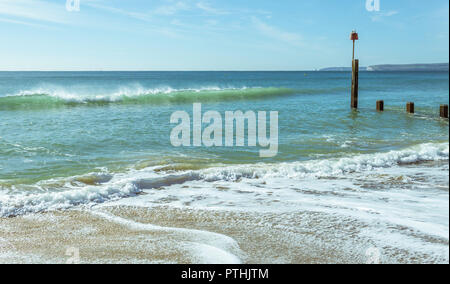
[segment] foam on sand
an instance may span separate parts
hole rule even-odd
[[[239,246],[236,241],[229,237],[224,235],[210,232],[190,229],[161,227],[150,224],[145,224],[115,216],[111,214],[99,211],[93,211],[92,213],[107,220],[120,224],[134,230],[155,231],[170,233],[171,232],[186,235],[190,242],[184,242],[184,245],[191,251],[193,259],[199,263],[206,264],[240,264],[241,262],[238,256],[234,255],[232,252],[241,253]]]

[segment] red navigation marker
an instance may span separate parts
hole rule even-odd
[[[353,41],[360,39],[358,37],[358,33],[356,31],[352,31],[351,35],[350,36],[350,40],[354,40]]]

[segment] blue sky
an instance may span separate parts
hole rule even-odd
[[[388,63],[433,63],[449,61],[449,0],[380,0],[380,11],[367,11],[366,0],[246,0],[80,0],[80,11],[67,11],[66,0],[0,0],[0,70],[308,70],[325,67],[350,65],[352,44],[348,37],[352,29],[357,29],[360,34],[360,40],[357,44],[357,54],[363,66]]]

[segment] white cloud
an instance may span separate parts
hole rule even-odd
[[[102,10],[113,13],[118,14],[136,19],[144,21],[146,21],[150,20],[150,16],[149,14],[137,12],[129,11],[113,7],[100,4],[96,3],[93,1],[87,3],[83,3],[84,5],[97,9]]]
[[[284,31],[278,28],[267,24],[255,17],[252,17],[252,21],[257,30],[264,35],[273,39],[281,41],[297,46],[303,46],[303,40],[301,36],[299,34],[290,32]]]
[[[34,21],[41,21],[57,23],[67,23],[67,12],[65,8],[65,1],[61,2],[57,4],[44,1],[36,0],[0,0],[0,15],[16,18],[29,20]],[[16,20],[17,23],[21,23],[21,20]],[[11,19],[10,22],[14,22]]]
[[[188,5],[185,3],[180,1],[172,5],[168,5],[157,7],[154,11],[155,14],[162,15],[173,15],[179,12],[180,11],[185,11],[190,9]]]
[[[0,18],[0,22],[10,23],[15,24],[28,26],[33,27],[45,27],[47,26],[37,24],[24,21],[8,19],[4,18]]]
[[[389,11],[387,12],[376,12],[376,14],[375,15],[371,17],[372,21],[377,22],[383,20],[384,18],[393,16],[398,14],[400,12],[396,11]]]
[[[172,24],[170,25],[179,26],[184,26],[184,25],[181,21],[177,19],[173,19],[170,23]]]
[[[92,1],[92,3],[85,4],[93,8],[94,8],[103,10],[109,12],[118,14],[145,21],[149,21],[153,15],[160,15],[166,16],[173,15],[181,11],[185,11],[190,9],[189,5],[184,2],[180,1],[170,5],[165,5],[157,7],[153,10],[146,13],[144,12],[135,12],[122,9],[114,7],[96,3]]]
[[[205,2],[198,2],[196,5],[197,8],[203,11],[211,14],[222,15],[229,14],[229,12],[223,10],[217,9],[213,7],[209,4]]]

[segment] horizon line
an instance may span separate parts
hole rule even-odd
[[[98,69],[86,70],[80,69],[81,70],[76,70],[60,69],[62,70],[49,69],[47,70],[43,69],[19,70],[21,69],[13,70],[0,70],[0,72],[309,72],[313,71],[315,72],[319,71],[323,69],[332,68],[351,68],[351,65],[347,66],[331,66],[313,69],[274,69],[251,69],[233,70],[229,69],[219,70],[212,70],[190,69],[176,69],[160,70],[138,69],[116,69],[106,70]],[[407,63],[397,64],[391,63],[379,64],[364,66],[359,67],[361,68],[365,68],[373,66],[388,65],[423,65],[446,64],[450,64],[450,62],[438,62],[436,63]],[[346,71],[334,71],[337,72],[348,72]]]

